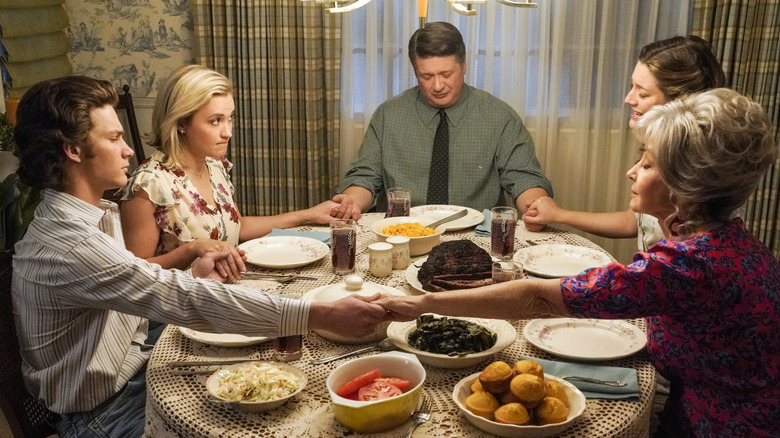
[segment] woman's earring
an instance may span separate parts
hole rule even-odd
[[[184,130],[183,129],[179,129],[178,132],[181,136],[182,135],[184,134]]]

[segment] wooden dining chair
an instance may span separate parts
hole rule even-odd
[[[56,435],[53,425],[57,419],[57,415],[50,411],[37,399],[28,393],[24,386],[21,370],[21,358],[14,323],[11,300],[12,256],[10,252],[0,252],[0,409],[8,424],[13,438],[42,438]]]
[[[135,167],[131,160],[131,171],[145,160],[145,153],[137,121],[129,85],[124,85],[122,88],[123,93],[119,93],[119,101],[116,107],[121,122],[123,120],[123,126],[129,135],[131,146],[134,150],[135,154],[133,159],[135,160]],[[113,201],[118,201],[120,197],[115,188],[104,192],[103,198]]]

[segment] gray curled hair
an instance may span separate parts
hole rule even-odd
[[[700,93],[689,95],[650,110],[640,119],[633,134],[654,152],[660,176],[670,190],[671,201],[677,210],[672,217],[666,218],[667,226],[675,215],[681,220],[680,235],[689,235],[698,224],[727,221],[733,212],[745,203],[777,156],[778,148],[772,134],[772,125],[766,113],[759,104],[731,89],[719,88]]]

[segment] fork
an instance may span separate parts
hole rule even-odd
[[[411,438],[416,428],[420,425],[426,422],[431,419],[432,404],[431,400],[427,395],[423,395],[422,401],[420,406],[411,416],[414,423],[408,433],[406,438]]]
[[[561,379],[587,382],[605,385],[615,387],[623,387],[627,385],[627,383],[621,380],[604,380],[586,377],[580,376],[565,376]]]

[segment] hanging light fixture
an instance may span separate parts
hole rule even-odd
[[[313,1],[322,5],[325,10],[331,13],[338,13],[351,12],[367,4],[372,0],[300,0],[306,2]],[[488,0],[444,0],[457,12],[464,15],[477,15],[477,10],[472,7],[476,4],[484,4]],[[532,3],[531,0],[495,0],[508,6],[532,8],[538,7],[536,3]],[[421,21],[421,27],[424,26],[425,18],[427,15],[427,4],[428,0],[417,0],[418,6],[418,15]]]

